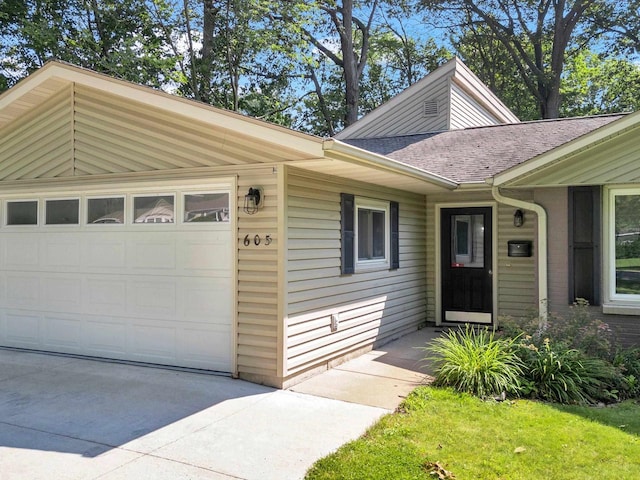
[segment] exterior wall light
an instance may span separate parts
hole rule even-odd
[[[263,202],[264,197],[259,187],[251,187],[246,195],[245,195],[243,211],[247,214],[252,215],[256,213]]]
[[[521,209],[517,209],[514,213],[513,222],[514,227],[522,227],[524,223],[524,213]]]

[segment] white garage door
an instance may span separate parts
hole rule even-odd
[[[232,316],[233,293],[232,226],[229,220],[229,190],[170,190],[152,193],[120,192],[4,198],[2,202],[3,219],[0,231],[0,344],[7,346],[229,372],[233,371],[232,352]]]

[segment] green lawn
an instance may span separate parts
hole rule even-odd
[[[439,478],[429,474],[425,465],[436,462],[459,480],[496,479],[564,479],[640,479],[640,404],[631,401],[607,408],[560,406],[525,400],[501,402],[484,402],[476,398],[430,387],[418,387],[406,401],[404,411],[386,416],[359,439],[346,445],[335,453],[317,462],[307,474],[307,480],[330,479],[387,480]]]

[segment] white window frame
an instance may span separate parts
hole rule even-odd
[[[369,270],[374,269],[390,269],[390,242],[391,238],[390,225],[390,202],[371,199],[360,197],[355,197],[354,214],[355,218],[354,227],[354,261],[355,271]],[[380,211],[384,212],[385,216],[384,228],[385,248],[384,258],[368,259],[360,260],[359,249],[359,210],[362,209]]]
[[[128,220],[127,203],[126,195],[122,194],[104,194],[100,195],[89,195],[84,198],[85,209],[84,216],[84,225],[93,228],[105,228],[103,227],[112,228],[119,228],[127,225]],[[102,199],[123,199],[123,223],[91,223],[88,221],[89,213],[89,204],[90,200],[99,200]]]
[[[604,289],[605,298],[603,304],[603,313],[614,314],[633,314],[640,315],[640,294],[621,294],[616,292],[616,263],[615,259],[616,255],[615,226],[615,200],[617,196],[632,195],[640,195],[640,188],[636,187],[606,187],[604,196],[605,200],[604,217],[604,250],[605,254],[603,259],[604,267]]]
[[[71,197],[47,197],[43,199],[42,204],[43,203],[41,224],[46,228],[68,228],[77,227],[82,224],[82,220],[83,214],[81,197],[77,196]],[[49,206],[49,202],[54,202],[57,201],[76,201],[77,203],[78,221],[75,223],[47,223],[47,213]]]
[[[180,211],[181,207],[178,203],[178,197],[174,191],[168,191],[170,192],[148,193],[134,193],[130,195],[131,224],[136,226],[145,225],[144,229],[154,225],[167,227],[171,225],[177,225],[179,220],[177,216]],[[173,222],[136,222],[136,207],[135,203],[137,198],[151,198],[154,197],[171,197],[173,200]]]
[[[231,192],[226,190],[182,190],[180,193],[181,204],[180,205],[179,222],[194,228],[198,228],[203,226],[207,226],[209,227],[222,224],[228,224],[231,220]],[[200,194],[204,195],[213,194],[226,194],[228,200],[227,204],[228,214],[228,221],[196,222],[189,222],[185,220],[186,196],[191,195],[198,195]]]
[[[32,228],[37,227],[41,224],[40,219],[40,212],[41,208],[39,200],[35,198],[18,198],[16,199],[5,199],[3,203],[3,210],[4,214],[3,225],[10,228]],[[10,204],[15,203],[19,203],[23,202],[36,202],[36,224],[9,224],[9,214],[8,210]]]

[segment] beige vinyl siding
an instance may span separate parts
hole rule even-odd
[[[533,212],[525,211],[525,223],[523,227],[517,228],[513,226],[513,215],[515,208],[509,206],[497,204],[497,225],[498,231],[494,238],[497,243],[497,272],[498,315],[523,316],[531,309],[537,307],[535,253],[535,233],[536,217]],[[489,192],[477,191],[479,192],[455,192],[449,195],[428,195],[427,200],[427,208],[426,215],[427,225],[432,226],[436,224],[436,205],[446,208],[466,204],[490,205],[495,202]],[[427,313],[429,321],[436,321],[436,261],[436,242],[439,242],[439,233],[433,228],[428,230],[427,241]],[[534,240],[534,256],[527,258],[508,257],[507,244],[508,240]]]
[[[76,175],[115,173],[187,168],[258,164],[266,162],[269,158],[280,161],[289,158],[298,158],[282,147],[256,142],[242,132],[229,132],[167,111],[159,108],[155,109],[139,103],[87,87],[75,86],[75,137]]]
[[[48,178],[71,175],[72,169],[72,99],[71,88],[62,90],[35,109],[24,116],[19,120],[0,129],[0,180],[6,181],[39,178]]]
[[[425,319],[425,240],[424,197],[381,187],[313,173],[291,168],[287,177],[288,242],[287,255],[286,370],[285,375],[291,376],[311,368],[324,365],[339,357],[377,342],[382,343],[418,327]],[[374,199],[399,202],[400,268],[396,270],[361,271],[351,275],[341,275],[340,192]],[[331,314],[339,314],[339,329],[331,333]]]
[[[446,130],[448,125],[449,97],[448,91],[449,87],[448,77],[442,77],[427,90],[421,90],[393,108],[377,121],[364,126],[356,132],[349,138],[369,138],[405,135]],[[424,116],[424,103],[434,101],[438,106],[438,114],[433,116]]]
[[[241,173],[238,177],[238,236],[237,240],[238,258],[238,356],[236,360],[240,377],[255,378],[267,383],[274,383],[274,378],[278,376],[277,367],[278,341],[278,300],[278,249],[281,241],[278,229],[278,194],[277,181],[278,175],[272,166],[268,166]],[[243,213],[244,197],[250,187],[259,187],[263,189],[265,205],[254,215]],[[245,246],[243,241],[247,235],[250,241],[249,245]],[[254,240],[258,234],[261,244],[255,245]],[[271,244],[267,245],[265,240],[268,234],[271,239]]]
[[[485,109],[465,91],[453,82],[451,82],[450,121],[449,129],[461,129],[471,127],[494,125],[499,121]]]

